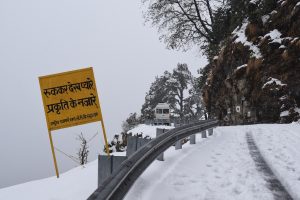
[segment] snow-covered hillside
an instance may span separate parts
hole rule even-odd
[[[20,200],[18,199],[27,200],[81,200],[85,199],[96,189],[97,183],[97,177],[98,161],[94,161],[83,167],[78,167],[60,175],[60,178],[52,177],[48,178],[17,185],[1,189],[0,190],[0,199],[7,200]]]
[[[267,187],[263,176],[257,169],[249,153],[246,137],[246,133],[251,133],[262,154],[272,170],[295,200],[300,198],[300,125],[296,124],[280,125],[271,124],[267,125],[260,125],[225,127],[217,127],[213,136],[202,140],[198,134],[196,145],[185,144],[182,150],[175,151],[173,146],[165,152],[165,162],[156,161],[143,173],[126,196],[125,200],[170,199],[247,199],[273,199],[273,195]],[[97,160],[85,166],[85,168],[79,167],[61,175],[59,179],[53,177],[6,188],[0,190],[0,199],[13,200],[17,199],[30,200],[40,199],[47,200],[53,199],[58,200],[78,200],[85,199],[96,189],[97,183]],[[147,132],[141,128],[136,132]]]

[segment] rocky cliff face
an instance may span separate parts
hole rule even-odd
[[[238,124],[256,122],[290,122],[299,119],[300,108],[300,1],[292,0],[278,1],[278,7],[267,15],[262,16],[254,22],[249,22],[246,18],[242,25],[236,29],[219,54],[209,66],[211,70],[208,78],[206,84],[203,89],[203,98],[209,114],[229,124]]]

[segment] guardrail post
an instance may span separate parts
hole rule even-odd
[[[211,129],[208,129],[208,134],[209,136],[213,135],[213,128],[209,128]]]
[[[202,138],[207,138],[206,131],[207,130],[205,130],[201,132]]]
[[[194,134],[190,136],[190,144],[196,144],[196,134]]]
[[[182,140],[178,140],[175,144],[175,150],[182,149]]]
[[[141,147],[150,141],[151,141],[151,139],[138,137],[136,136],[128,136],[127,141],[127,145],[126,156],[128,157],[130,156],[135,152]]]
[[[137,136],[128,136],[127,139],[127,145],[126,156],[129,157],[137,150]]]
[[[149,138],[138,138],[137,141],[137,149],[135,150],[137,150],[152,140]]]
[[[127,157],[125,156],[116,156],[110,155],[112,156],[103,155],[99,155],[98,158],[98,186],[102,184],[105,179],[111,175],[113,171],[118,170],[118,169],[123,161],[127,159]]]
[[[156,131],[156,137],[158,137],[158,136],[163,134],[165,131],[165,129],[157,128]],[[164,161],[164,153],[161,153],[156,159],[160,161]]]

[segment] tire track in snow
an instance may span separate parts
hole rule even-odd
[[[247,132],[246,135],[247,142],[250,154],[255,163],[256,166],[259,172],[261,172],[264,176],[264,178],[267,183],[267,187],[269,188],[273,195],[275,200],[293,200],[293,199],[283,186],[279,180],[276,177],[270,168],[265,161],[258,148],[256,145],[252,135],[251,132]]]

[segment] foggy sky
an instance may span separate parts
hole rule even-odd
[[[96,0],[53,0],[49,1],[39,0],[0,0],[0,82],[1,86],[0,107],[0,161],[0,188],[22,182],[55,175],[39,84],[38,77],[44,75],[93,66],[104,119],[109,138],[121,130],[121,122],[132,112],[139,112],[150,85],[156,75],[162,75],[165,70],[172,70],[178,62],[187,63],[192,73],[196,75],[196,70],[205,65],[206,61],[195,49],[186,53],[175,51],[166,50],[164,44],[159,42],[157,30],[143,24],[141,0],[120,1]],[[55,146],[70,154],[75,155],[80,143],[74,138],[82,131],[88,139],[98,132],[98,136],[89,144],[91,152],[89,160],[93,160],[102,149],[103,143],[103,138],[99,122],[52,132]],[[61,172],[77,165],[57,151],[58,165]]]

